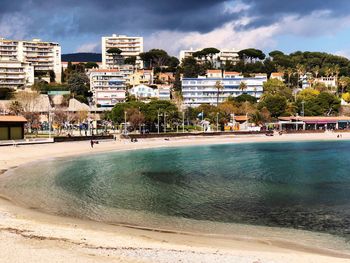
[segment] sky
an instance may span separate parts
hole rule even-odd
[[[101,52],[101,37],[116,34],[121,34],[144,37],[145,51],[154,48],[165,49],[169,54],[178,56],[180,49],[212,47],[239,50],[252,47],[268,52],[276,49],[288,53],[299,50],[304,51],[321,51],[350,57],[350,0],[232,0],[228,1],[218,0],[175,0],[171,1],[163,0],[0,0],[0,37],[11,39],[26,39],[39,38],[46,41],[59,42],[62,47],[62,53],[87,52]]]

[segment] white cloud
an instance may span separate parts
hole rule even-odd
[[[244,3],[241,1],[227,1],[229,2],[225,2],[224,7],[224,13],[234,14],[249,10],[251,6]]]
[[[339,50],[335,52],[335,56],[336,55],[348,58],[349,60],[350,58],[350,50]]]
[[[100,44],[92,42],[93,43],[86,43],[79,46],[76,50],[76,52],[101,52],[100,45]]]
[[[193,48],[194,49],[208,47],[214,47],[222,49],[231,49],[238,50],[249,47],[255,47],[263,49],[273,46],[276,44],[272,37],[280,30],[278,26],[274,25],[241,31],[236,28],[247,23],[249,19],[247,18],[242,18],[241,20],[224,24],[223,26],[207,33],[190,32],[188,33],[172,31],[161,31],[146,38],[145,42],[146,44],[146,50],[153,47],[162,48],[166,50],[171,54],[177,56],[180,50]]]
[[[7,15],[7,14],[2,17],[0,21],[0,37],[10,38],[17,39],[24,39],[27,35],[27,27],[30,25],[31,21],[28,17],[25,17],[18,13],[13,13],[15,14]]]
[[[305,38],[327,36],[334,36],[341,30],[350,26],[350,16],[342,17],[331,17],[329,11],[317,11],[308,16],[303,17],[291,15],[285,17],[280,21],[270,25],[253,28],[241,29],[243,25],[247,25],[256,18],[250,17],[244,17],[238,20],[229,22],[220,27],[213,30],[207,33],[170,31],[162,31],[152,34],[145,38],[145,47],[147,51],[150,48],[161,48],[166,50],[173,55],[178,56],[180,50],[193,48],[194,49],[208,47],[215,47],[221,49],[232,49],[239,50],[251,47],[258,48],[264,50],[271,50],[277,47],[278,43],[276,37],[280,35],[290,35],[299,36],[301,41]]]

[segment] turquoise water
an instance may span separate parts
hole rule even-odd
[[[129,223],[154,227],[162,224],[171,225],[174,218],[230,223],[238,223],[267,226],[275,226],[329,233],[349,238],[350,231],[350,142],[334,142],[263,143],[257,144],[237,144],[155,149],[99,154],[67,159],[51,160],[44,163],[21,167],[13,171],[16,176],[5,176],[0,179],[0,192],[22,205],[51,213],[113,223]]]

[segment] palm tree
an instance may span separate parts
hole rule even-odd
[[[337,88],[338,85],[338,78],[340,73],[340,69],[339,65],[335,65],[333,68],[333,70],[335,77],[335,82]]]
[[[224,88],[224,87],[221,81],[216,81],[215,86],[215,87],[217,90],[217,107],[219,103],[219,97],[220,93]]]
[[[247,88],[247,84],[243,81],[242,81],[239,86],[239,90],[243,91],[242,92],[243,94],[244,92]]]
[[[315,75],[316,80],[317,79],[320,72],[320,68],[317,64],[312,70]]]
[[[297,87],[299,88],[300,77],[304,75],[306,70],[304,65],[300,64],[297,64],[296,67],[298,79],[297,77]]]
[[[123,58],[121,54],[122,52],[122,50],[118,48],[111,48],[106,51],[108,52],[106,53],[111,54],[111,55],[113,59],[113,68],[116,64],[118,65],[122,64],[122,62]]]
[[[338,83],[341,88],[341,94],[345,93],[344,92],[345,87],[348,87],[350,84],[350,77],[348,77],[342,76],[341,78],[340,76]]]
[[[287,68],[286,71],[288,78],[288,87],[290,87],[290,83],[291,77],[292,76],[294,72],[292,68]]]

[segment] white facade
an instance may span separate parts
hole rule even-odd
[[[278,72],[275,72],[271,73],[270,79],[276,79],[283,82],[284,80],[284,73]]]
[[[34,72],[44,72],[53,71],[55,74],[56,82],[59,83],[61,82],[61,48],[58,43],[48,42],[44,42],[39,39],[34,39],[31,41],[26,41],[8,40],[2,38],[0,41],[0,60],[12,60],[26,63],[30,63],[34,68]]]
[[[225,64],[227,60],[228,61],[231,61],[235,63],[239,61],[239,57],[238,52],[234,50],[224,49],[219,52],[213,56],[213,60],[215,64],[216,67],[218,67],[222,64]],[[184,50],[180,51],[180,55],[179,56],[180,62],[185,58],[193,56],[193,52],[194,53],[203,49],[197,49],[195,50],[191,49],[189,50]],[[205,59],[196,58],[197,61],[202,61]]]
[[[217,100],[218,90],[215,86],[218,81],[223,87],[223,89],[219,91],[219,103],[223,102],[230,97],[236,97],[243,94],[248,94],[257,98],[260,98],[263,93],[263,83],[267,81],[267,77],[266,74],[257,74],[253,77],[246,78],[240,75],[224,74],[224,78],[208,78],[204,77],[198,78],[184,78],[182,81],[182,92],[184,100],[184,106],[196,107],[202,104],[208,104],[217,105]],[[244,91],[240,89],[240,85],[243,81],[247,87]]]
[[[92,70],[90,73],[90,89],[93,94],[93,99],[96,105],[101,105],[101,107],[113,107],[116,103],[125,101],[126,95],[125,79],[122,74],[118,70],[114,69],[104,70]]]
[[[148,86],[142,84],[137,86],[136,86],[130,89],[129,88],[129,93],[139,99],[154,98],[158,97],[157,90]]]
[[[171,86],[169,85],[160,85],[157,90],[158,92],[158,99],[161,100],[170,100],[171,90]]]
[[[26,63],[17,61],[10,60],[8,61],[0,60],[0,88],[9,88],[14,89],[23,88],[30,85],[34,85],[34,67],[30,63]]]
[[[331,76],[327,77],[321,77],[315,80],[315,82],[321,83],[325,85],[327,87],[334,87],[338,86],[336,84],[336,77],[334,76]]]
[[[102,37],[102,62],[103,68],[113,68],[115,67],[112,55],[107,52],[110,48],[118,48],[122,51],[121,55],[125,58],[136,56],[137,58],[139,54],[143,52],[143,37],[131,37],[123,35],[119,35],[113,34],[112,36]],[[142,66],[142,61],[138,59],[136,62],[136,67],[141,68]]]

